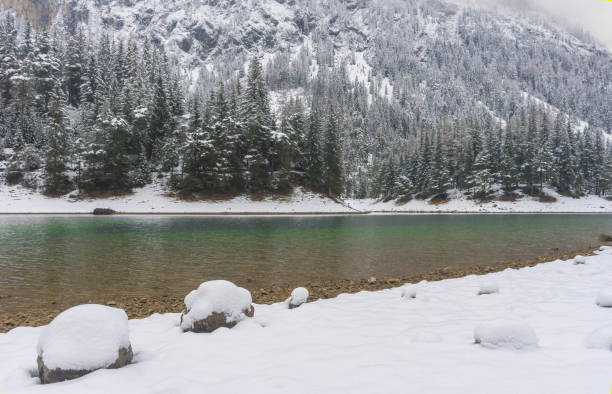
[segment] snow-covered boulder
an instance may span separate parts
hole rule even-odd
[[[412,286],[406,286],[402,288],[401,297],[405,299],[412,299],[416,298],[416,289]]]
[[[576,265],[581,265],[586,264],[586,257],[582,255],[577,255],[573,260],[573,264]]]
[[[489,282],[487,283],[483,283],[480,287],[478,293],[478,295],[483,295],[494,294],[499,292],[499,286],[497,283],[493,282]]]
[[[237,286],[229,281],[221,280],[217,280],[202,283],[196,290],[189,293],[185,298],[185,309],[181,315],[181,327],[183,331],[204,332],[211,332],[221,327],[231,328],[246,317],[252,317],[254,313],[251,294],[248,290]]]
[[[510,348],[519,349],[536,347],[539,341],[535,332],[531,326],[525,323],[510,321],[501,321],[479,325],[474,332],[475,343],[490,348]]]
[[[298,287],[292,291],[290,298],[286,302],[289,309],[294,309],[307,302],[309,295],[308,289],[302,287]]]
[[[585,340],[585,346],[589,348],[595,348],[599,349],[612,350],[612,325],[608,325],[600,328],[591,333]]]
[[[39,376],[42,383],[52,383],[77,378],[98,369],[109,368],[120,368],[131,362],[133,354],[129,338],[128,318],[124,310],[101,305],[88,304],[74,307],[59,314],[44,330],[40,336],[37,347],[38,358],[37,359]]]
[[[612,308],[612,289],[603,289],[598,295],[596,301],[597,305],[601,307]]]

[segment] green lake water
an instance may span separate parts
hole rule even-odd
[[[93,298],[168,295],[182,296],[202,282],[213,279],[226,279],[245,284],[248,280],[255,286],[305,283],[311,280],[399,276],[423,273],[445,266],[490,265],[554,253],[552,249],[572,250],[596,245],[599,233],[612,233],[612,215],[350,215],[344,216],[211,217],[205,216],[0,216],[0,310],[48,304],[49,300],[84,302]]]

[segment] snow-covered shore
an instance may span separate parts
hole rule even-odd
[[[612,202],[600,197],[592,195],[580,198],[573,198],[560,195],[550,188],[544,188],[545,193],[557,200],[553,202],[540,202],[538,198],[527,196],[517,193],[521,197],[513,201],[500,201],[499,197],[502,193],[498,191],[497,198],[489,202],[484,203],[468,199],[461,191],[449,191],[449,201],[438,205],[432,204],[426,200],[413,200],[403,204],[398,204],[393,201],[385,202],[368,199],[346,201],[352,208],[362,211],[392,213],[612,213]]]
[[[612,202],[598,196],[589,196],[577,199],[560,195],[553,190],[545,188],[546,195],[556,198],[556,202],[542,203],[536,197],[522,196],[514,202],[495,200],[485,203],[468,199],[463,193],[456,191],[449,192],[449,201],[439,205],[431,204],[426,200],[413,200],[404,204],[398,204],[394,201],[383,202],[370,199],[356,200],[346,200],[344,204],[297,187],[292,195],[280,198],[268,197],[256,202],[245,195],[226,200],[212,201],[187,201],[166,195],[167,191],[159,184],[154,184],[135,190],[131,195],[116,197],[92,199],[77,199],[66,196],[51,198],[20,186],[0,186],[0,214],[74,214],[90,213],[96,208],[109,208],[120,213],[143,214],[316,214],[387,213],[612,213]]]
[[[154,393],[337,393],[342,392],[365,393],[400,392],[431,393],[546,393],[603,393],[609,391],[612,366],[612,309],[599,307],[596,302],[603,289],[610,288],[612,277],[612,248],[604,247],[597,255],[585,258],[583,264],[574,264],[573,260],[545,263],[534,267],[436,282],[423,282],[412,286],[417,298],[402,297],[402,288],[340,296],[334,299],[319,300],[289,311],[285,304],[255,305],[255,318],[244,320],[232,329],[220,329],[210,334],[181,333],[178,314],[153,315],[145,319],[129,321],[130,339],[134,352],[133,363],[118,370],[100,370],[70,382],[40,385],[36,376],[36,343],[43,328],[17,328],[0,336],[0,392],[21,393],[106,393],[111,392]],[[486,347],[474,343],[476,327],[478,338],[518,334],[527,327],[529,336],[537,335],[537,345],[523,349]],[[518,322],[498,329],[489,324],[500,319]],[[478,296],[481,287],[489,287],[492,282],[500,291]]]
[[[131,213],[150,214],[154,213],[179,214],[191,214],[195,213],[208,214],[214,213],[225,214],[253,213],[268,214],[341,213],[351,213],[356,211],[347,206],[325,197],[308,192],[300,188],[296,189],[291,196],[284,198],[265,198],[260,201],[254,201],[244,195],[232,199],[215,201],[187,201],[168,196],[166,191],[159,185],[152,184],[140,189],[135,189],[133,193],[127,196],[93,199],[73,199],[68,196],[56,198],[47,197],[39,193],[31,191],[20,186],[0,188],[0,213],[38,213],[42,214],[51,213],[65,214],[74,213],[90,213],[96,208],[109,208],[121,213]]]

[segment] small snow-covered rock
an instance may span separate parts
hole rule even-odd
[[[412,286],[407,286],[403,288],[402,287],[401,297],[407,299],[412,299],[416,298],[416,289]]]
[[[586,257],[581,255],[576,255],[573,261],[574,266],[575,265],[579,265],[586,264]]]
[[[204,332],[211,332],[221,327],[231,328],[246,317],[252,317],[254,313],[251,294],[248,290],[237,286],[229,281],[221,280],[217,280],[202,283],[196,290],[189,293],[185,298],[185,310],[181,315],[181,327],[183,331]]]
[[[490,348],[508,348],[521,349],[525,348],[536,347],[539,341],[535,332],[531,326],[525,323],[510,321],[502,321],[479,325],[474,332],[475,343]]]
[[[288,308],[292,309],[296,308],[305,303],[306,303],[309,296],[309,293],[307,289],[303,287],[298,287],[292,291],[290,298],[287,300]]]
[[[133,355],[129,337],[128,318],[124,310],[101,305],[88,304],[74,307],[59,314],[44,330],[40,336],[37,347],[38,358],[37,359],[39,376],[42,383],[52,383],[77,378],[95,370],[105,368],[119,368],[131,362]]]
[[[612,308],[612,289],[603,289],[598,295],[596,301],[597,305],[601,307]]]
[[[483,295],[494,294],[499,292],[499,286],[497,283],[493,282],[488,282],[490,283],[483,283],[480,287],[478,293],[478,295]]]
[[[608,325],[600,328],[591,333],[585,340],[585,346],[589,348],[595,348],[599,349],[612,350],[612,325]]]
[[[374,277],[370,277],[368,280],[368,284],[373,285],[377,283],[377,279]]]

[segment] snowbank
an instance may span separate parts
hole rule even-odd
[[[360,200],[347,200],[343,204],[297,187],[289,197],[269,197],[256,201],[246,196],[240,196],[229,200],[207,201],[187,201],[167,196],[168,191],[161,184],[152,184],[136,190],[132,194],[120,197],[78,200],[67,196],[52,198],[19,186],[0,186],[0,201],[4,202],[0,208],[0,213],[91,213],[96,208],[108,208],[120,213],[229,214],[252,213],[269,214],[346,213],[373,212],[392,213],[443,213],[460,212],[493,213],[532,212],[536,213],[585,212],[612,213],[612,202],[596,196],[590,196],[577,199],[561,196],[552,190],[544,188],[547,194],[556,198],[556,203],[541,203],[536,198],[524,196],[516,201],[493,201],[486,204],[468,200],[464,194],[456,190],[449,193],[451,199],[446,203],[432,206],[428,201],[414,200],[404,204],[397,204],[392,201],[385,203],[370,199]]]
[[[504,347],[518,349],[529,348],[533,348],[537,346],[539,341],[534,329],[529,325],[523,322],[505,321],[498,321],[500,322],[487,323],[479,325],[474,332],[474,336],[475,342],[489,348],[497,348]]]
[[[598,329],[591,333],[585,340],[585,344],[588,348],[601,349],[605,350],[612,351],[612,325],[608,325]]]
[[[483,203],[468,199],[463,192],[456,190],[449,191],[449,202],[433,205],[426,200],[413,200],[403,204],[397,204],[393,201],[385,202],[370,199],[346,201],[350,206],[361,211],[394,213],[459,212],[490,213],[510,213],[514,212],[533,213],[612,213],[612,202],[597,196],[589,196],[576,199],[559,195],[553,190],[545,187],[544,191],[549,196],[554,197],[557,201],[550,203],[541,203],[537,197],[524,196],[517,189],[516,193],[521,196],[515,201],[499,201],[498,198],[503,194],[500,190],[494,194],[495,200]]]
[[[48,369],[92,370],[100,368],[106,368],[117,360],[119,349],[130,347],[128,317],[123,310],[106,306],[93,305],[80,305],[64,311],[57,316],[43,331],[40,336],[37,347],[37,353]]]
[[[612,289],[608,288],[601,290],[598,294],[596,301],[597,305],[601,307],[612,308]]]
[[[309,293],[307,289],[303,287],[298,287],[292,291],[290,298],[287,301],[289,308],[294,308],[298,307],[303,304],[306,303],[309,296]]]
[[[206,319],[214,313],[221,313],[225,315],[225,321],[228,323],[235,323],[240,321],[245,318],[245,312],[251,308],[252,298],[249,291],[225,280],[216,280],[202,283],[197,289],[189,293],[185,298],[186,313],[181,316],[181,328],[188,331],[194,327],[194,323]]]
[[[243,393],[381,393],[388,392],[497,394],[534,393],[574,394],[610,392],[611,352],[587,347],[584,340],[596,330],[610,324],[611,310],[594,306],[594,295],[607,286],[612,275],[612,249],[604,248],[598,255],[587,257],[587,265],[573,265],[573,259],[514,270],[418,284],[418,297],[408,302],[401,297],[402,288],[353,294],[309,303],[307,308],[288,310],[285,304],[257,305],[256,317],[242,320],[231,330],[219,330],[207,335],[185,335],[179,326],[180,314],[153,315],[145,319],[128,321],[135,361],[127,367],[115,370],[100,370],[70,382],[40,386],[32,373],[36,368],[36,342],[44,328],[17,328],[0,336],[0,393],[74,394],[123,393]],[[492,350],[474,344],[474,328],[483,323],[500,319],[516,319],[529,324],[539,336],[539,346],[530,350]],[[503,291],[493,297],[479,297],[474,294],[482,282],[497,282]]]
[[[3,184],[0,188],[0,200],[4,203],[0,207],[0,213],[91,213],[96,208],[108,208],[121,213],[213,213],[228,214],[251,213],[289,214],[310,213],[350,213],[354,210],[331,199],[309,192],[301,188],[296,188],[291,196],[276,198],[269,197],[259,201],[254,201],[247,196],[240,196],[229,200],[209,201],[186,201],[167,196],[167,191],[160,184],[152,184],[136,190],[128,196],[97,199],[76,200],[67,196],[52,198],[19,186],[10,187]]]

